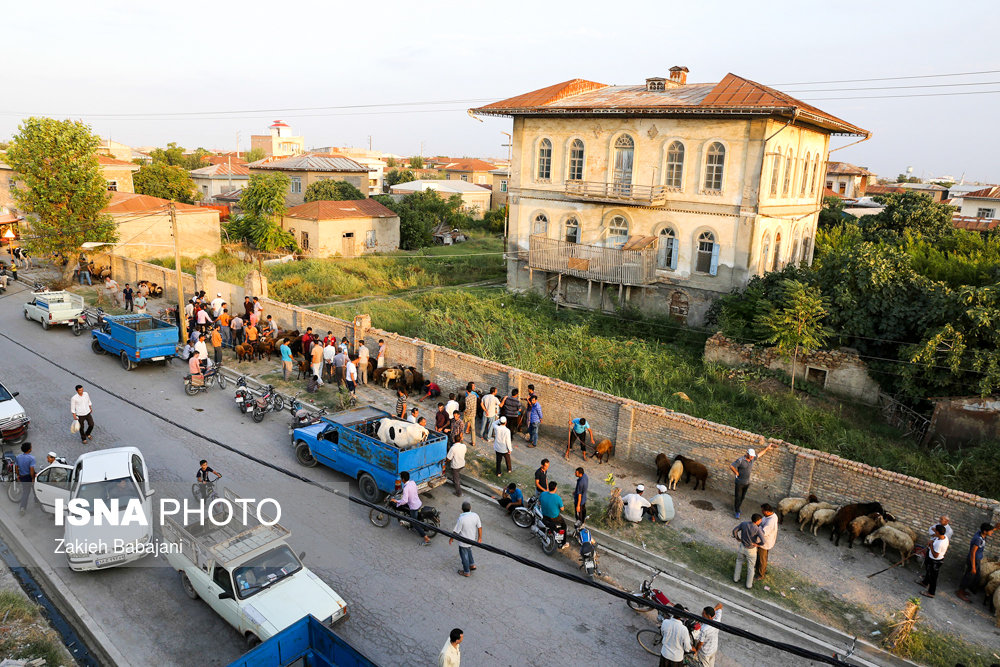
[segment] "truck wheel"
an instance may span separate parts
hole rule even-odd
[[[31,319],[26,309],[25,311],[24,309],[23,314],[25,319],[29,321],[31,320]]]
[[[180,575],[182,587],[185,593],[189,598],[193,600],[198,600],[199,596],[190,581],[186,573],[182,572],[181,571]]]
[[[74,322],[71,327],[74,336],[80,336],[83,331],[83,326],[78,322]]]
[[[91,347],[92,351],[96,354],[101,355],[106,354],[104,349],[96,338],[92,338]]]
[[[44,331],[49,329],[49,324],[47,320],[43,319],[40,321],[41,327]]]
[[[317,463],[316,459],[312,455],[308,444],[302,441],[297,441],[296,446],[295,453],[297,461],[302,465],[306,467],[315,467]]]
[[[370,511],[369,516],[370,522],[374,525],[381,528],[387,526],[390,520],[390,515],[386,512],[379,508],[374,508]]]
[[[123,369],[127,371],[131,371],[135,366],[133,362],[129,358],[125,351],[121,351],[120,358],[121,364]]]
[[[379,502],[383,499],[385,494],[379,489],[373,477],[368,473],[362,473],[358,479],[359,489],[361,497],[369,502],[375,503]]]
[[[248,633],[246,636],[246,646],[249,651],[261,644],[261,640],[253,633]]]

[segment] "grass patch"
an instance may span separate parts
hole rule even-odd
[[[987,497],[1000,498],[1000,476],[993,474],[994,462],[1000,458],[1000,441],[956,451],[922,447],[902,437],[899,431],[885,424],[871,407],[833,400],[811,386],[808,394],[786,391],[772,372],[730,368],[703,363],[702,355],[707,334],[660,319],[643,319],[627,313],[625,319],[588,312],[555,308],[549,300],[531,295],[518,296],[496,290],[470,289],[423,293],[356,304],[322,307],[317,310],[348,320],[363,312],[371,314],[374,326],[577,384],[787,441]],[[766,390],[767,384],[777,384],[776,390]]]
[[[27,621],[31,621],[35,619],[39,616],[39,607],[24,596],[15,591],[0,591],[0,619],[4,619],[8,622]]]
[[[451,246],[435,246],[413,251],[401,251],[349,259],[340,258],[314,259],[263,266],[262,270],[268,281],[270,296],[280,301],[296,304],[318,304],[362,296],[395,294],[417,288],[444,287],[488,280],[504,280],[506,269],[502,256],[503,240],[492,236],[479,235],[462,244]],[[207,257],[215,263],[219,280],[242,285],[246,274],[257,266],[224,253]],[[182,270],[194,275],[197,260],[181,259]],[[160,258],[149,262],[169,268],[174,268],[173,258]]]
[[[40,622],[40,607],[16,591],[0,591],[0,617],[3,621],[3,631],[0,635],[0,658],[9,658],[19,660],[43,658],[46,665],[64,665],[75,664],[69,657],[54,631],[44,629]]]
[[[962,641],[952,635],[922,626],[918,616],[917,622],[907,639],[896,647],[895,654],[930,667],[953,667],[958,664],[968,667],[989,667],[1000,662],[995,656],[1000,652],[991,652],[990,648]],[[894,618],[885,620],[881,625],[882,637],[887,637],[892,630]]]

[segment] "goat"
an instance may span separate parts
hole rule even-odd
[[[611,439],[604,439],[595,446],[594,456],[599,459],[600,463],[602,464],[610,460],[614,447],[610,440]]]
[[[815,495],[810,494],[808,498],[792,497],[787,497],[778,502],[777,511],[779,523],[783,523],[783,517],[787,514],[797,512],[808,503],[813,502],[819,502]]]
[[[665,453],[659,453],[655,458],[654,464],[655,464],[657,471],[657,483],[661,483],[661,480],[668,480],[669,476],[670,466],[669,459]]]
[[[912,555],[914,546],[914,541],[905,533],[887,524],[870,533],[864,540],[865,544],[870,546],[877,540],[881,540],[883,545],[882,551],[882,555],[885,556],[886,548],[891,546],[899,551],[901,561],[907,559]]]
[[[702,490],[705,490],[706,481],[709,474],[705,465],[692,459],[687,458],[681,455],[677,455],[674,460],[682,463],[685,476],[684,482],[688,483],[693,475],[696,481],[693,490],[697,490],[699,483],[701,484]]]
[[[822,509],[835,509],[837,506],[824,502],[810,502],[803,506],[799,511],[798,518],[801,532],[806,524],[810,522],[815,511]]]
[[[885,511],[880,502],[869,502],[867,503],[856,503],[845,505],[839,509],[833,523],[833,527],[831,533],[831,541],[834,541],[835,546],[839,546],[840,537],[848,532],[849,523],[859,516],[877,513],[885,515],[887,519],[891,518]]]

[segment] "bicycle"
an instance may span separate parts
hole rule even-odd
[[[4,451],[2,455],[2,467],[0,467],[0,483],[8,483],[7,493],[8,497],[11,501],[16,503],[20,501],[23,492],[22,485],[18,480],[17,465],[16,460],[10,452]]]
[[[213,480],[208,480],[204,482],[195,482],[192,486],[192,494],[196,502],[200,501],[204,499],[206,505],[210,504],[213,500],[220,498],[215,488],[215,483],[221,476],[216,473],[217,477]]]
[[[647,628],[637,632],[636,637],[640,645],[646,652],[657,656],[661,656],[662,634],[660,629]],[[681,663],[686,666],[694,666],[698,664],[693,653],[686,653]]]

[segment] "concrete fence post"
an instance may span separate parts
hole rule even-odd
[[[807,497],[812,489],[812,483],[814,470],[816,461],[816,457],[808,453],[799,451],[794,453],[792,478],[788,492],[789,496],[796,497]]]
[[[615,440],[614,444],[616,457],[630,458],[631,452],[633,426],[635,409],[634,406],[623,403],[619,403],[617,412],[615,428]]]

